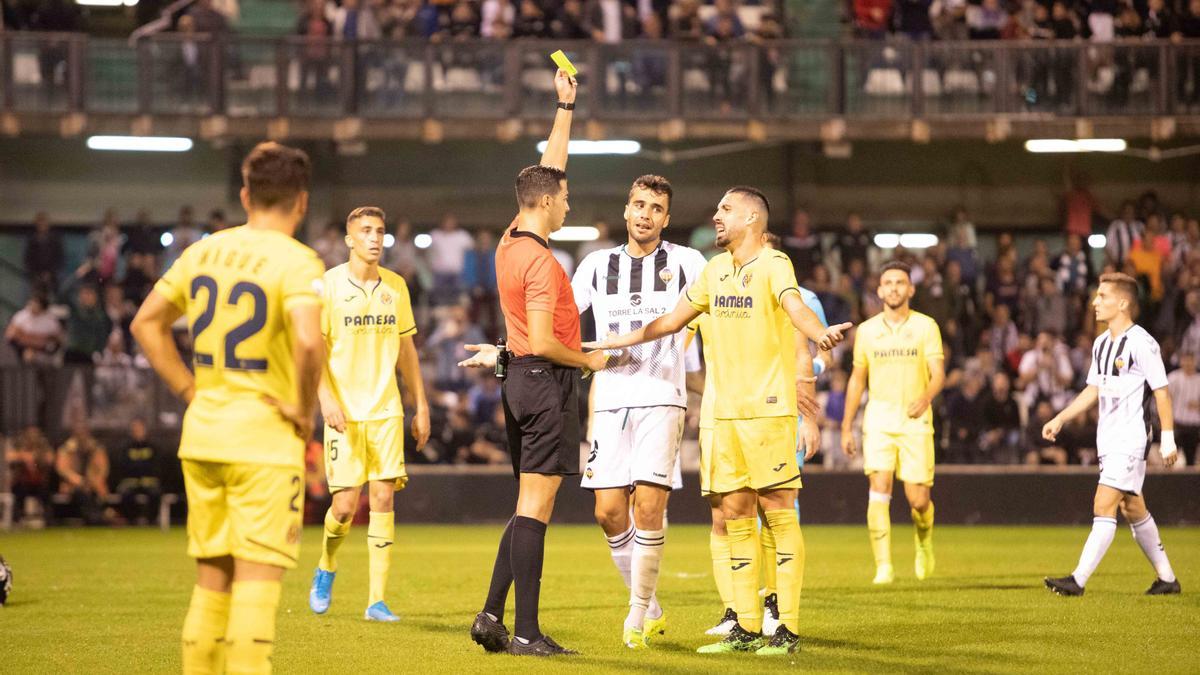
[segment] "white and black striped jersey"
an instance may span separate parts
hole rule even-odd
[[[1135,324],[1116,338],[1107,330],[1094,341],[1092,363],[1088,373],[1087,384],[1099,388],[1099,420],[1097,434],[1098,455],[1129,455],[1144,457],[1148,447],[1148,439],[1151,432],[1150,407],[1152,391],[1168,386],[1168,381],[1158,343],[1146,330]]]
[[[580,314],[591,308],[595,317],[597,339],[612,333],[623,334],[637,329],[674,309],[686,289],[699,275],[707,262],[702,254],[694,249],[663,241],[652,253],[640,258],[629,255],[624,245],[592,252],[579,263],[572,280],[574,296]],[[676,334],[626,349],[595,376],[594,409],[600,411],[623,408],[668,405],[686,407],[684,344],[685,330]]]
[[[1177,425],[1200,426],[1200,372],[1186,374],[1181,368],[1170,373],[1167,377],[1169,383],[1168,387],[1171,397],[1173,406],[1174,420]]]
[[[1106,234],[1106,250],[1108,257],[1119,263],[1123,263],[1144,232],[1144,224],[1137,220],[1126,221],[1121,219],[1117,219],[1111,222]]]

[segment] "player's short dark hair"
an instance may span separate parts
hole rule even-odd
[[[904,272],[909,278],[911,281],[911,265],[901,260],[891,260],[882,265],[880,272],[880,278],[886,272],[892,270],[898,270]]]
[[[1139,289],[1137,281],[1131,276],[1127,274],[1119,272],[1109,272],[1101,275],[1099,282],[1109,284],[1115,288],[1117,292],[1125,296],[1131,302],[1131,313],[1135,313],[1138,307],[1138,299]]]
[[[632,197],[633,191],[639,188],[645,189],[656,195],[666,195],[667,199],[667,206],[668,212],[673,198],[673,189],[668,179],[659,175],[651,174],[647,174],[641,176],[634,180],[630,190],[630,197]]]
[[[765,194],[760,190],[754,187],[748,186],[736,186],[727,190],[727,194],[737,194],[745,196],[757,201],[757,206],[763,211],[764,217],[764,221],[769,221],[769,214],[770,208],[769,201]]]
[[[346,224],[347,228],[355,221],[361,218],[378,218],[386,224],[386,215],[382,208],[372,206],[365,206],[356,208],[349,213],[346,220]]]
[[[300,194],[309,190],[312,172],[310,159],[304,151],[273,142],[264,142],[257,145],[246,157],[241,166],[244,185],[248,191],[250,204],[259,209],[271,209],[278,208],[286,210],[292,208]]]
[[[567,180],[565,171],[556,167],[541,165],[533,165],[522,170],[518,175],[515,185],[516,194],[519,206],[523,208],[531,208],[537,205],[540,199],[545,195],[556,196],[561,188],[560,182]]]

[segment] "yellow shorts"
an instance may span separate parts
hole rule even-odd
[[[728,420],[720,419],[715,421],[710,443],[702,444],[701,475],[702,492],[722,494],[745,488],[760,490],[801,487],[800,471],[796,460],[797,418],[793,416]],[[706,454],[704,445],[710,446]],[[705,453],[709,459],[705,462]]]
[[[331,492],[360,487],[370,481],[394,481],[396,491],[402,489],[407,481],[403,447],[404,437],[403,431],[404,417],[394,417],[385,419],[362,422],[346,422],[346,432],[341,434],[327,424],[324,429],[324,453],[327,482]]]
[[[188,555],[195,558],[211,558],[232,555],[235,559],[293,569],[298,561],[304,497],[303,469],[297,468],[251,464],[234,464],[184,459],[182,467],[188,502]]]
[[[935,456],[933,434],[895,434],[879,432],[869,432],[864,434],[864,473],[869,474],[876,472],[894,473],[899,480],[906,483],[933,485]]]

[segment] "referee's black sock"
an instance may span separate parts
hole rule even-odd
[[[497,621],[503,622],[505,606],[508,593],[513,581],[513,575],[511,559],[511,545],[515,515],[508,523],[501,537],[495,562],[490,587],[484,608],[485,612],[495,617]]]
[[[513,521],[513,530],[511,550],[511,568],[515,584],[515,615],[514,636],[533,642],[541,638],[538,615],[541,579],[543,565],[545,536],[547,525],[535,519],[516,515]]]

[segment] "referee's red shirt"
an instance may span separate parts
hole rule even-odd
[[[516,220],[502,238],[496,251],[496,272],[499,297],[506,324],[508,349],[516,356],[531,355],[528,327],[528,310],[552,311],[553,334],[563,345],[575,350],[581,350],[581,337],[579,317],[570,281],[562,267],[553,256],[547,242],[533,233],[516,230]]]

